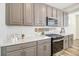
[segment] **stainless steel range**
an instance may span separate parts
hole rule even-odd
[[[56,53],[61,51],[62,49],[63,51],[63,37],[65,37],[57,34],[47,34],[45,35],[51,37],[51,55],[57,54]]]

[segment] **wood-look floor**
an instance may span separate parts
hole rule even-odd
[[[71,48],[69,48],[65,50],[64,51],[62,55],[63,56],[79,56],[79,40],[74,40],[73,47]]]

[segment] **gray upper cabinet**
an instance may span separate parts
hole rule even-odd
[[[33,4],[29,3],[24,4],[20,3],[13,3],[9,4],[10,3],[6,4],[6,14],[7,20],[6,21],[8,25],[21,25],[32,26],[34,22],[33,20],[34,20],[33,16],[34,18],[33,11]]]
[[[32,12],[34,12],[33,8],[33,4],[31,3],[28,3],[24,4],[24,25],[31,26],[33,25],[34,21],[33,22],[34,18],[34,13]]]
[[[10,4],[6,4],[6,16],[7,20],[6,21],[7,25],[22,25],[23,23],[23,4],[21,3],[8,3]]]
[[[57,9],[55,8],[53,8],[53,17],[56,18],[57,18]]]
[[[9,25],[20,25],[25,26],[23,25],[28,26],[34,26],[32,25],[37,26],[46,26],[46,17],[52,17],[57,18],[58,22],[58,26],[62,26],[60,27],[64,26],[68,26],[68,14],[60,10],[55,8],[42,3],[6,3],[6,24]]]
[[[40,12],[41,10],[40,14],[40,18],[42,21],[42,26],[45,26],[46,24],[46,5],[45,4],[41,4],[40,7],[41,7],[40,10],[41,8]]]
[[[60,10],[57,10],[57,15],[58,25],[60,28],[61,24],[61,20],[60,22],[61,18],[60,14],[61,14]]]
[[[63,12],[61,10],[57,10],[57,15],[58,25],[59,27],[63,27]]]
[[[64,37],[64,42],[62,43],[64,43],[63,47],[65,48],[63,49],[71,48],[73,45],[73,34],[69,34],[71,35],[68,35]]]
[[[53,17],[53,12],[52,9],[53,11],[52,7],[48,6],[47,6],[47,17]]]
[[[46,24],[46,5],[42,4],[34,4],[34,8],[35,20],[35,25],[38,26],[45,26]]]
[[[64,21],[63,12],[62,10],[60,16],[61,14],[61,21],[60,19],[61,23],[61,27],[65,26],[64,25]]]
[[[64,13],[64,25],[65,27],[68,26],[68,13]]]
[[[39,10],[40,12],[40,8],[39,4],[34,4],[34,8],[35,18],[35,25],[37,26],[41,25],[40,22],[40,14]]]

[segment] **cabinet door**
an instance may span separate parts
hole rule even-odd
[[[49,43],[46,43],[38,45],[38,56],[50,56],[51,54],[51,44]]]
[[[64,44],[63,46],[65,50],[66,49],[68,48],[68,36],[65,36],[64,39],[64,43],[63,41]]]
[[[61,27],[65,26],[64,25],[64,16],[62,10],[61,12]]]
[[[69,48],[72,47],[73,43],[73,35],[69,35]]]
[[[25,55],[26,56],[36,56],[36,46],[32,47],[31,47],[24,49]]]
[[[61,11],[57,10],[57,16],[58,24],[59,28],[61,25],[61,20],[60,22],[61,19],[60,12]]]
[[[22,25],[23,23],[23,4],[21,3],[10,3],[6,4],[6,16],[7,20],[6,21],[8,25]]]
[[[61,10],[57,10],[57,16],[58,22],[58,26],[61,27],[64,25],[63,22],[63,12]]]
[[[42,4],[40,4],[40,19],[42,23],[41,25],[44,26],[46,25],[46,5]]]
[[[40,18],[40,14],[39,10],[40,12],[40,8],[39,4],[34,4],[34,8],[35,18],[35,25],[38,26],[40,25],[40,20],[39,22]]]
[[[53,12],[52,9],[53,11],[52,7],[48,6],[47,6],[47,17],[53,17]]]
[[[53,17],[56,18],[57,18],[57,12],[56,8],[53,8]]]
[[[10,52],[5,55],[9,56],[23,56],[23,54],[22,50],[18,50],[16,51]]]
[[[68,26],[68,14],[66,13],[64,13],[64,26]]]
[[[29,26],[33,25],[34,21],[32,20],[34,20],[33,16],[34,18],[33,11],[34,11],[33,8],[33,4],[31,3],[25,3],[24,6],[24,25],[28,25]]]
[[[35,7],[35,11],[34,9],[35,15],[35,25],[38,26],[45,26],[46,24],[46,6],[43,4],[36,4],[34,5]]]

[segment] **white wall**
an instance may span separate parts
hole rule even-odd
[[[67,31],[70,32],[72,32],[74,35],[74,39],[76,39],[76,34],[75,36],[76,32],[76,26],[75,15],[72,13],[73,14],[69,14],[69,26]]]
[[[0,40],[4,40],[2,39],[5,38],[7,30],[6,31],[5,20],[5,5],[4,4],[0,4]]]
[[[79,22],[77,22],[76,23],[77,18],[76,20],[76,15],[79,15],[79,11],[72,13],[69,14],[69,19],[70,27],[69,25],[70,30],[67,31],[70,31],[74,33],[74,39],[79,39],[79,34],[78,36],[76,32],[77,28],[77,25],[76,27],[77,23],[79,23]]]
[[[76,39],[79,39],[79,14],[77,15],[76,16]]]

